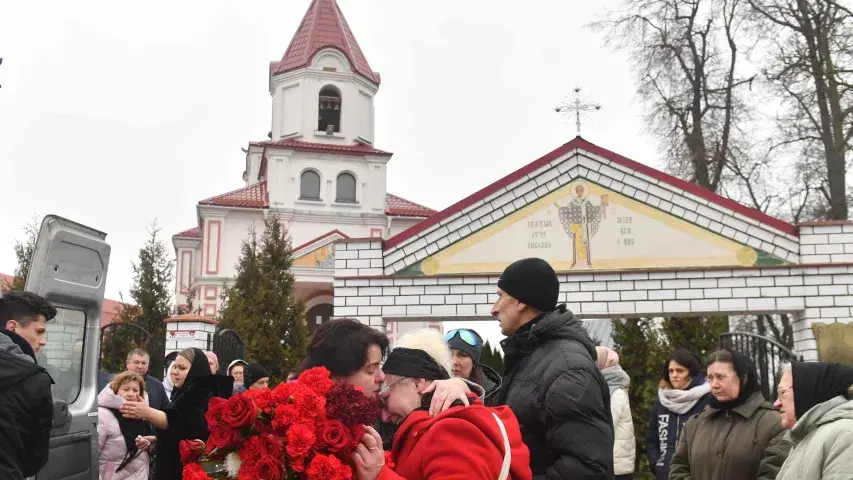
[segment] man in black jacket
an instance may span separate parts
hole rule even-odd
[[[561,304],[558,308],[559,281],[552,267],[544,260],[531,258],[518,261],[507,267],[498,281],[498,299],[490,312],[499,320],[502,331],[508,338],[501,342],[505,355],[506,369],[501,390],[487,403],[508,405],[518,418],[524,443],[528,446],[531,456],[531,467],[535,480],[578,479],[613,479],[613,430],[608,386],[595,363],[596,354],[594,345],[581,323]]]
[[[170,405],[170,401],[162,381],[148,375],[150,360],[150,355],[145,349],[138,348],[130,351],[127,356],[126,365],[127,370],[138,374],[144,378],[146,382],[146,391],[149,401],[149,406],[156,410],[163,410]]]
[[[50,433],[53,417],[53,402],[50,389],[53,382],[47,371],[36,363],[35,354],[45,344],[46,322],[56,317],[56,309],[48,302],[39,296],[28,292],[14,292],[0,298],[0,350],[0,479],[19,480],[36,474],[48,461]]]

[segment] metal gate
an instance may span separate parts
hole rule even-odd
[[[150,359],[148,375],[162,380],[163,365],[164,339],[156,339],[144,328],[138,325],[130,323],[112,323],[101,328],[100,370],[112,374],[119,373],[126,370],[126,361],[128,353],[135,348],[140,348],[149,353]]]
[[[777,398],[777,386],[779,379],[780,369],[783,363],[794,361],[802,361],[802,357],[797,355],[789,349],[772,339],[758,335],[746,333],[724,333],[720,335],[720,348],[735,350],[749,357],[755,364],[758,373],[761,390],[765,398],[772,402]]]
[[[239,359],[243,359],[244,351],[243,341],[237,332],[231,329],[222,329],[213,334],[208,334],[207,345],[207,350],[213,351],[217,355],[219,362],[219,369],[217,373],[225,374],[229,364],[235,360]]]

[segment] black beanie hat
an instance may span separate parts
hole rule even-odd
[[[528,258],[514,262],[505,269],[498,281],[496,286],[520,302],[530,306],[541,312],[552,312],[556,307],[559,296],[559,281],[553,268],[544,260],[537,258]]]
[[[260,364],[253,363],[247,365],[244,369],[244,385],[247,389],[251,387],[254,383],[261,379],[265,377],[269,377],[268,371]]]
[[[475,331],[468,329],[459,329],[457,330],[453,330],[448,333],[453,333],[453,336],[447,342],[450,349],[460,350],[469,356],[473,361],[475,365],[479,365],[483,347],[483,342],[481,337]],[[466,330],[472,333],[478,340],[475,346],[470,345],[461,338],[460,333],[461,330]]]

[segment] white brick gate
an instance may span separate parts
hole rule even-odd
[[[853,322],[853,223],[842,222],[793,226],[632,161],[578,138],[406,231],[383,242],[376,239],[350,239],[336,243],[335,317],[354,317],[382,330],[386,321],[425,320],[489,320],[499,272],[513,260],[537,255],[554,264],[561,282],[560,301],[583,318],[672,315],[787,313],[794,315],[795,349],[807,359],[817,359],[817,347],[811,327],[814,322]]]

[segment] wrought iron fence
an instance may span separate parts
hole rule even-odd
[[[764,397],[770,401],[775,401],[777,394],[777,386],[779,379],[780,369],[783,363],[794,361],[802,361],[802,357],[797,355],[785,346],[767,337],[746,333],[724,333],[720,335],[720,348],[735,350],[749,357],[755,364],[759,377],[759,381]]]
[[[229,364],[235,360],[244,358],[244,347],[242,339],[237,332],[231,329],[222,329],[213,334],[208,334],[207,345],[207,350],[213,351],[217,356],[219,360],[219,369],[217,373],[225,374]]]
[[[154,338],[146,329],[138,325],[130,323],[114,323],[101,327],[100,370],[111,374],[120,373],[126,369],[126,359],[129,352],[134,349],[141,348],[150,354],[149,375],[162,380],[163,370],[163,356],[165,339]]]

